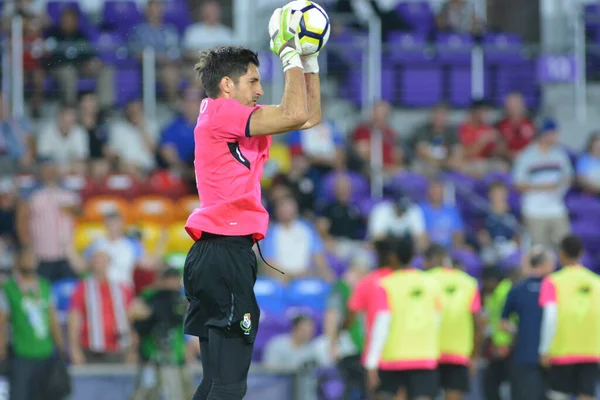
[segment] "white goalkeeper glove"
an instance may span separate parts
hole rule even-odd
[[[319,69],[318,58],[319,52],[306,56],[301,56],[301,58],[305,74],[310,73],[319,73]]]
[[[287,6],[282,9],[278,7],[273,13],[269,22],[270,50],[279,56],[282,62],[283,72],[295,67],[304,68],[300,56],[301,49],[299,41],[298,33],[300,21],[302,17],[302,12],[298,10],[293,10]]]

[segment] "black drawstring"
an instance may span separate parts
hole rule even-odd
[[[261,250],[259,242],[257,241],[256,243],[259,254],[262,260],[266,265],[282,274],[286,274],[284,272],[274,267],[267,262],[264,257]]]

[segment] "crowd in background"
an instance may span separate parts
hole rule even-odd
[[[146,196],[166,198],[171,204],[195,196],[193,166],[194,126],[204,92],[193,83],[192,66],[197,49],[234,42],[232,30],[221,23],[219,2],[206,0],[198,10],[198,21],[182,31],[163,22],[161,1],[149,0],[145,9],[146,20],[133,28],[127,40],[134,53],[149,45],[156,50],[162,101],[172,109],[172,119],[162,127],[145,112],[140,98],[132,98],[119,110],[115,110],[112,71],[100,61],[78,19],[82,15],[67,8],[54,26],[37,2],[24,0],[4,6],[3,17],[18,12],[25,17],[25,66],[31,117],[12,118],[8,100],[0,97],[0,263],[3,279],[35,270],[52,284],[68,281],[75,282],[70,301],[54,319],[67,328],[66,336],[57,329],[46,332],[73,363],[135,362],[145,355],[130,345],[141,341],[130,321],[134,316],[147,315],[140,301],[149,291],[178,287],[170,268],[182,268],[181,255],[185,253],[185,232],[173,233],[171,223],[184,221],[187,208],[171,211],[175,219],[156,224],[158,231],[144,231],[130,209],[118,202],[92,216],[89,205],[98,196],[134,199]],[[600,133],[591,134],[587,147],[576,156],[558,143],[561,128],[551,119],[536,120],[518,92],[507,96],[501,120],[492,120],[485,100],[474,101],[461,125],[452,126],[444,103],[432,109],[428,121],[409,134],[390,122],[391,105],[383,101],[372,106],[370,117],[348,132],[341,132],[333,118],[305,131],[287,133],[275,141],[264,178],[264,197],[272,222],[262,248],[266,262],[285,272],[285,276],[265,267],[261,274],[286,284],[298,279],[315,276],[333,285],[351,285],[378,265],[372,242],[385,237],[411,234],[420,253],[434,244],[481,258],[487,267],[475,273],[490,294],[511,270],[499,273],[494,265],[518,253],[526,232],[534,242],[553,248],[571,229],[564,196],[574,185],[593,198],[600,194]],[[302,314],[294,318],[292,332],[273,338],[264,351],[264,364],[275,369],[298,369],[309,360],[328,366],[339,356],[327,339],[327,316],[318,321]],[[515,210],[508,198],[513,186],[498,179],[486,186],[490,211],[473,226],[452,200],[442,174],[450,172],[479,180],[499,172],[511,177],[520,194],[521,209]],[[369,198],[373,138],[382,135],[381,150],[385,182],[393,182],[396,177],[412,172],[427,178],[426,198],[416,199],[401,191],[390,190],[384,199]],[[484,25],[466,1],[448,0],[438,18],[439,28],[478,33]],[[60,106],[53,119],[39,119],[48,96],[44,91],[44,77],[54,77],[61,93]],[[199,349],[196,341],[184,341],[182,333],[176,360],[197,362]],[[104,233],[79,242],[76,228],[91,221]],[[77,76],[96,79],[95,91],[78,91]],[[383,23],[398,26],[403,22],[388,18]],[[48,349],[42,346],[36,356],[44,357]],[[84,8],[90,18],[100,12]],[[7,356],[4,346],[0,346],[0,359]],[[49,42],[59,50],[47,52]],[[326,334],[314,338],[323,327]],[[104,312],[97,315],[99,301]],[[109,313],[106,309],[130,311]],[[180,86],[181,76],[189,82]]]

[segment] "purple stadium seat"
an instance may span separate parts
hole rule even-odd
[[[401,172],[393,177],[388,183],[391,192],[396,194],[396,196],[405,196],[409,197],[414,201],[419,202],[425,200],[429,183],[427,178],[418,174],[410,172]]]
[[[470,65],[471,61],[471,52],[474,45],[474,40],[471,35],[454,33],[441,33],[436,37],[437,55],[439,60],[446,64],[466,64]]]
[[[381,200],[377,199],[373,199],[370,197],[366,197],[358,201],[358,207],[362,216],[368,217],[374,206],[380,202]]]
[[[423,269],[424,267],[425,260],[423,255],[422,254],[418,254],[412,261],[411,264],[414,268],[419,269]]]
[[[433,106],[441,102],[443,98],[443,72],[441,67],[435,63],[424,65],[407,66],[399,71],[400,102],[402,106],[420,108]]]
[[[330,286],[326,281],[316,278],[304,278],[302,279],[297,279],[289,284],[285,291],[287,302],[291,307],[305,307],[315,312],[321,312],[325,309],[326,301],[330,291]]]
[[[172,0],[164,2],[164,19],[165,23],[174,25],[177,29],[180,35],[182,35],[191,22],[190,15],[186,2],[181,0]]]
[[[345,99],[350,101],[357,106],[361,106],[363,103],[363,80],[364,74],[361,66],[357,66],[350,68],[347,79],[347,80],[340,89],[340,95]],[[382,71],[382,99],[395,104],[397,86],[394,68],[384,65]]]
[[[356,202],[370,195],[370,186],[368,180],[363,176],[357,173],[351,172],[331,172],[322,178],[319,192],[326,202],[334,199],[335,182],[340,173],[349,177],[352,185],[352,202]]]
[[[140,68],[119,68],[116,72],[116,100],[117,106],[124,106],[128,101],[139,97],[142,89],[141,74]]]
[[[599,273],[600,266],[598,262],[598,258],[593,256],[590,252],[586,251],[583,256],[581,262],[582,265],[587,268],[597,273]]]
[[[576,195],[567,196],[566,200],[566,204],[572,217],[576,220],[581,219],[592,220],[596,220],[600,221],[600,201],[597,197],[579,194],[574,194]]]
[[[517,91],[521,93],[524,97],[527,105],[530,109],[534,109],[538,107],[540,98],[539,88],[537,82],[535,62],[528,60],[522,63],[509,65],[500,65],[496,71],[495,82],[495,104],[500,107],[503,103],[505,98],[509,93]]]
[[[315,373],[317,377],[317,400],[342,400],[344,397],[344,384],[339,372],[336,368],[319,368]]]
[[[85,92],[94,91],[96,88],[96,79],[92,78],[79,78],[78,82],[77,83],[77,88],[78,92]]]
[[[579,236],[582,240],[587,251],[588,251],[595,256],[599,253],[600,243],[600,231],[598,228],[599,220],[595,219],[581,219],[583,220],[574,221],[572,224],[572,229],[573,233]]]
[[[262,359],[262,355],[267,342],[275,336],[289,332],[291,327],[288,319],[285,318],[280,315],[273,315],[266,312],[261,312],[259,328],[254,345],[253,358],[254,361],[259,361]]]
[[[96,38],[95,42],[98,55],[103,62],[109,65],[115,65],[117,64],[122,65],[128,61],[134,65],[138,61],[129,58],[129,52],[125,41],[119,32],[103,32]]]
[[[416,32],[427,34],[431,33],[435,27],[435,16],[429,2],[425,1],[421,1],[417,2],[400,2],[396,9],[398,13],[410,26]]]
[[[339,259],[335,254],[327,252],[326,255],[326,259],[329,265],[334,272],[336,276],[338,278],[342,276],[348,267],[346,263]]]
[[[139,10],[135,1],[123,0],[106,0],[104,4],[102,22],[103,27],[108,30],[120,32],[124,34],[128,33],[133,27],[143,21],[143,17]]]
[[[522,62],[526,59],[523,54],[522,40],[517,34],[503,33],[491,33],[485,35],[483,39],[483,46],[485,54],[486,63],[497,64],[508,64]]]
[[[470,275],[476,278],[480,277],[483,270],[483,264],[481,260],[478,255],[474,252],[467,250],[463,250],[455,249],[451,251],[451,257],[456,259],[465,266],[466,272]]]
[[[425,34],[404,32],[398,31],[400,32],[391,32],[388,36],[389,54],[388,56],[391,61],[403,64],[409,64],[430,62],[434,55],[433,53],[426,48],[427,43]]]

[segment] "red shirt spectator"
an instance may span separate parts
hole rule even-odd
[[[496,152],[498,135],[493,126],[489,125],[486,121],[486,115],[487,109],[485,103],[478,101],[471,106],[469,120],[459,127],[459,139],[465,150],[465,154],[466,158],[490,158]]]
[[[523,149],[529,145],[533,139],[535,134],[535,127],[532,121],[526,117],[526,110],[523,98],[518,92],[508,95],[505,101],[505,113],[506,117],[497,124],[497,127],[506,144],[508,157],[512,159]]]

